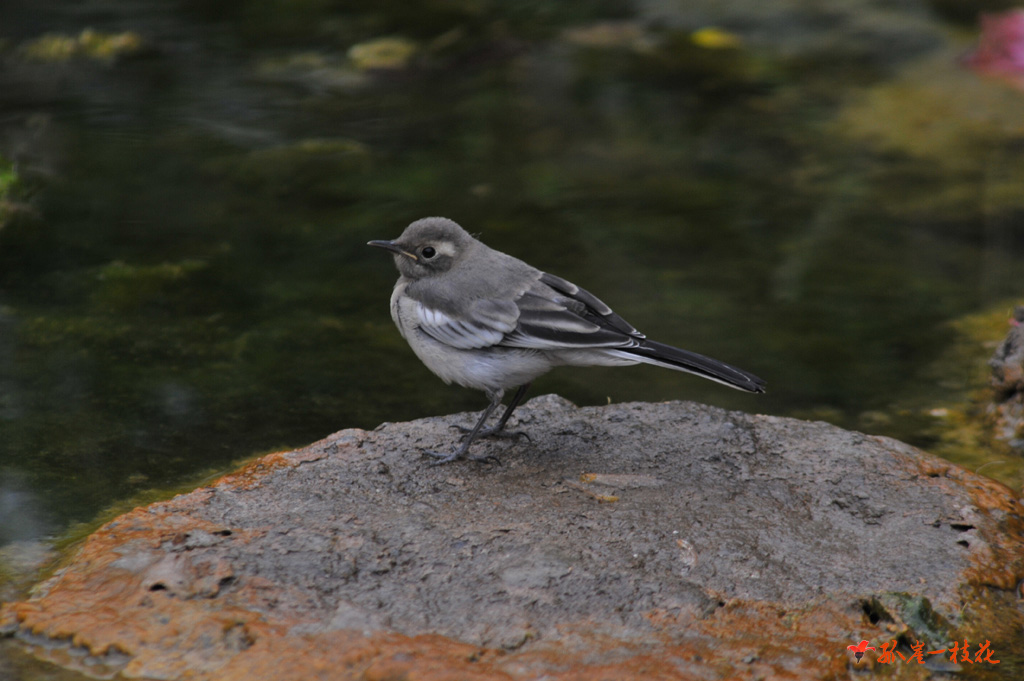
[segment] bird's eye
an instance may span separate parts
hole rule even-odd
[[[425,259],[430,259],[432,258],[437,254],[434,248],[430,246],[427,246],[422,249],[421,254]]]

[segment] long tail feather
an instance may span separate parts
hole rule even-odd
[[[638,347],[616,351],[616,354],[631,355],[642,362],[687,372],[709,379],[740,390],[757,393],[765,392],[766,382],[753,374],[709,357],[645,339]]]

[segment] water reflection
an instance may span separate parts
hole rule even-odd
[[[55,529],[45,506],[28,483],[25,473],[16,470],[0,469],[0,547],[13,542],[34,540]]]

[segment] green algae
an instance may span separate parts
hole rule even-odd
[[[987,362],[1008,330],[1016,300],[1011,299],[995,305],[991,309],[952,320],[948,325],[952,333],[951,341],[935,359],[920,371],[915,382],[893,401],[884,422],[871,429],[912,443],[955,463],[998,480],[1018,491],[1024,489],[1024,460],[1003,440],[998,438],[990,409],[994,396],[989,381],[992,372]]]
[[[15,170],[13,163],[0,156],[0,201],[9,201],[18,183],[18,176]]]
[[[835,120],[836,133],[885,153],[904,157],[904,164],[919,166],[920,182],[938,190],[931,192],[893,193],[885,199],[892,209],[910,215],[932,215],[941,220],[983,212],[990,220],[1024,209],[1024,163],[1019,152],[1024,140],[1024,128],[1019,113],[1024,105],[1024,92],[984,81],[965,69],[950,68],[962,48],[955,44],[907,64],[895,78],[882,81],[851,96]]]
[[[948,619],[935,612],[927,599],[908,593],[887,593],[864,599],[861,604],[868,621],[879,629],[879,633],[871,639],[870,644],[875,647],[875,660],[880,655],[883,643],[897,653],[890,662],[876,662],[872,671],[881,678],[905,680],[931,678],[937,673],[955,673],[957,678],[981,681],[1016,678],[1024,664],[1019,645],[1019,629],[1024,619],[1013,601],[1014,595],[995,589],[983,588],[964,592],[961,609]],[[971,662],[950,661],[954,643],[959,653],[967,643],[972,658]],[[913,645],[921,645],[923,664],[911,658]],[[987,643],[992,655],[987,662],[983,653],[974,663],[982,645]]]
[[[99,32],[92,29],[85,29],[77,35],[46,34],[23,45],[20,52],[26,59],[42,62],[61,62],[76,58],[83,58],[106,61],[137,55],[143,52],[147,46],[139,34],[131,31],[115,34]]]
[[[0,155],[0,230],[4,229],[6,225],[20,214],[24,213],[29,209],[23,200],[27,194],[27,187],[18,172],[15,163]]]
[[[418,45],[413,41],[400,37],[384,37],[356,44],[349,48],[347,53],[349,58],[356,67],[361,70],[392,69],[399,69],[407,67],[418,49]]]

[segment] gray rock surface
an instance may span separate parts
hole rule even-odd
[[[852,641],[926,640],[936,647],[977,632],[956,628],[970,618],[999,651],[1018,647],[1024,613],[1013,591],[1024,574],[1024,514],[1019,496],[1000,484],[898,442],[811,422],[725,411],[691,403],[623,404],[580,409],[553,395],[524,404],[512,426],[528,436],[479,442],[473,451],[496,460],[432,467],[419,450],[452,447],[458,436],[452,425],[473,423],[474,413],[337,433],[304,449],[266,455],[206,488],[128,512],[95,531],[53,577],[37,587],[31,599],[0,607],[0,630],[61,665],[132,678],[193,679],[200,681],[387,679],[537,679],[826,679],[875,662],[855,659],[845,646]]]
[[[690,403],[628,404],[579,409],[559,397],[545,395],[523,406],[517,426],[529,439],[485,441],[476,453],[493,455],[501,463],[429,467],[416,449],[450,447],[457,437],[448,417],[380,427],[374,432],[344,431],[313,446],[324,457],[266,477],[257,488],[220,490],[205,504],[204,519],[227,527],[270,531],[248,544],[202,543],[193,550],[214,552],[240,574],[257,575],[293,587],[302,600],[289,606],[315,612],[322,628],[391,628],[406,634],[433,632],[482,645],[513,647],[531,637],[553,635],[560,624],[595,617],[617,631],[643,635],[650,610],[691,611],[697,618],[730,597],[796,603],[827,593],[913,592],[948,606],[984,540],[975,529],[981,521],[967,490],[921,472],[916,461],[923,454],[895,441],[848,432],[826,424],[736,413]]]

